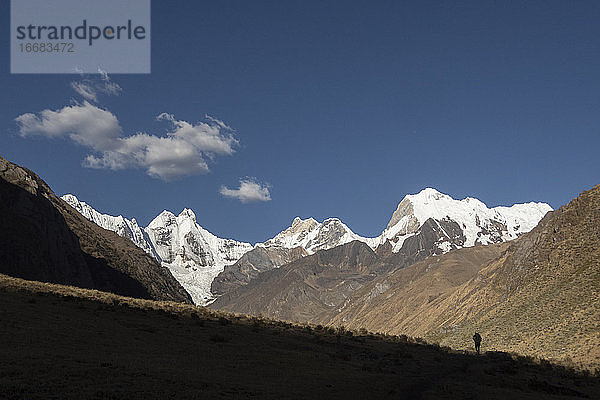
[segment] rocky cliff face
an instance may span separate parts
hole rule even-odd
[[[169,272],[131,242],[90,222],[56,196],[44,181],[32,172],[0,157],[0,272],[13,276],[33,280],[66,284],[108,291],[127,296],[187,302],[191,302],[190,297]]]
[[[269,247],[257,246],[243,255],[235,264],[227,266],[224,269],[213,281],[211,287],[211,292],[217,296],[231,292],[242,286],[246,285],[252,280],[256,278],[262,273],[279,267],[308,255],[305,249],[299,246],[291,249],[275,246]]]
[[[261,314],[266,316],[293,321],[306,321],[319,314],[335,309],[351,293],[373,279],[379,273],[382,266],[378,257],[368,245],[358,240],[331,249],[319,251],[314,254],[299,259],[275,269],[261,273],[258,278],[218,298],[210,307],[225,310],[257,315]]]

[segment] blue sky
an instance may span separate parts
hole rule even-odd
[[[9,71],[9,9],[7,0],[0,3],[3,32],[0,72],[0,155],[35,170],[59,195],[71,192],[103,212],[134,217],[144,226],[164,208],[179,213],[184,206],[195,210],[199,224],[217,235],[253,242],[266,240],[290,224],[294,216],[322,218],[339,217],[357,233],[368,237],[380,234],[402,196],[431,186],[456,198],[474,196],[491,206],[543,200],[556,208],[598,182],[600,137],[600,4],[596,2],[436,2],[356,1],[216,2],[152,1],[152,73],[148,75],[111,74],[109,79],[123,90],[117,96],[100,94],[94,106],[117,117],[124,138],[141,132],[158,137],[177,130],[171,121],[186,121],[194,127],[216,127],[205,115],[221,121],[232,129],[217,129],[221,141],[233,138],[231,149],[205,158],[207,169],[167,181],[148,175],[146,167],[130,165],[120,170],[83,167],[82,160],[99,152],[66,139],[20,134],[17,116],[84,103],[70,83],[82,81],[79,75],[11,75]],[[219,193],[223,186],[234,190],[248,176],[262,188],[268,183],[270,201],[242,202]]]

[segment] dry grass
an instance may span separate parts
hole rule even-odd
[[[131,299],[97,291],[22,280],[0,275],[0,398],[27,399],[100,398],[104,399],[199,398],[456,398],[599,398],[600,382],[596,379],[565,368],[499,353],[480,356],[454,351],[404,336],[392,336],[317,325],[299,324],[226,313],[178,303]]]

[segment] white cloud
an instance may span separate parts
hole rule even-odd
[[[148,175],[168,181],[182,176],[209,172],[208,160],[213,160],[216,155],[230,155],[234,153],[238,143],[231,128],[221,121],[207,116],[206,121],[195,124],[175,119],[173,115],[165,113],[160,114],[156,119],[169,121],[173,128],[163,136],[140,133],[123,138],[122,129],[117,118],[110,112],[84,101],[83,103],[65,107],[57,111],[43,110],[38,115],[30,113],[24,114],[16,118],[21,136],[26,137],[37,135],[52,138],[68,137],[75,142],[92,150],[94,154],[89,154],[84,160],[83,165],[92,168],[105,168],[115,170],[129,168],[144,168]]]
[[[122,88],[116,83],[111,81],[107,72],[100,69],[98,69],[99,78],[92,79],[84,78],[79,81],[75,81],[71,82],[71,88],[88,101],[98,102],[98,94],[115,95],[120,95],[122,92]]]
[[[121,135],[122,130],[116,117],[111,113],[84,101],[83,103],[65,107],[56,111],[44,110],[37,115],[30,113],[23,114],[16,118],[21,136],[26,137],[38,135],[52,138],[67,137],[79,144],[93,149],[97,151],[107,151],[112,150],[117,146],[117,142]]]
[[[240,185],[238,189],[230,189],[225,186],[220,187],[220,192],[223,196],[238,199],[243,203],[258,202],[263,202],[271,200],[268,184],[261,183],[256,180],[256,178],[244,178],[240,180]]]

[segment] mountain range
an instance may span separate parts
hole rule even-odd
[[[380,255],[393,256],[404,265],[429,256],[444,254],[454,249],[511,240],[532,229],[551,207],[544,203],[517,204],[510,207],[500,207],[488,208],[483,202],[469,197],[463,200],[457,200],[428,187],[416,195],[407,195],[398,205],[386,227],[379,236],[372,238],[363,237],[355,233],[338,218],[329,218],[320,223],[312,218],[303,219],[296,217],[290,226],[269,240],[254,245],[230,239],[219,238],[199,225],[193,210],[185,209],[177,216],[169,211],[163,211],[144,228],[140,227],[135,219],[103,214],[70,193],[61,197],[89,220],[130,240],[170,270],[173,275],[189,293],[196,304],[203,305],[210,304],[215,298],[247,284],[259,274],[322,250],[326,250],[354,241],[362,242]]]
[[[0,158],[0,274],[32,280],[71,285],[138,298],[204,304],[219,310],[313,324],[314,329],[331,329],[337,332],[368,330],[385,334],[419,336],[432,343],[464,351],[472,347],[470,336],[477,330],[483,338],[482,351],[509,351],[593,370],[600,367],[599,317],[600,299],[600,184],[555,211],[541,202],[490,208],[474,198],[455,200],[430,188],[403,198],[380,236],[368,239],[355,234],[338,219],[317,220],[296,218],[290,227],[265,242],[254,244],[219,238],[202,228],[191,210],[185,209],[177,216],[165,210],[144,229],[133,219],[102,214],[70,194],[60,200],[36,173]]]
[[[227,311],[330,326],[343,326],[350,329],[363,329],[397,335],[401,334],[422,337],[429,341],[464,350],[472,348],[471,336],[478,331],[483,338],[483,349],[515,352],[568,364],[575,363],[585,368],[600,367],[600,225],[600,184],[557,210],[547,213],[535,228],[512,241],[463,248],[433,257],[402,259],[402,252],[395,254],[376,253],[364,243],[356,241],[308,256],[259,275],[248,284],[218,298],[210,307]]]

